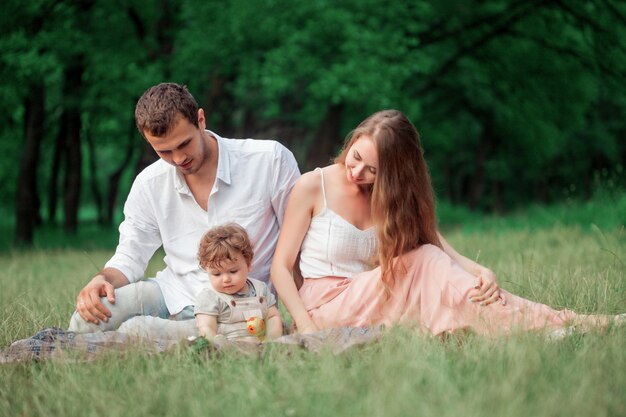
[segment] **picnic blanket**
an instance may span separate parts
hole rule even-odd
[[[187,340],[151,339],[138,337],[114,331],[91,333],[76,333],[57,328],[45,328],[29,338],[15,341],[9,346],[0,350],[0,363],[11,363],[38,360],[55,360],[77,362],[92,361],[106,352],[124,352],[128,350],[138,350],[153,354],[169,351],[177,347],[188,345],[192,348],[205,339]],[[244,354],[261,354],[268,345],[281,344],[314,352],[319,352],[326,349],[337,355],[352,347],[374,342],[382,336],[382,327],[342,327],[309,334],[289,334],[268,342],[260,343],[241,342],[218,339],[208,345],[208,349],[219,352],[234,351]]]

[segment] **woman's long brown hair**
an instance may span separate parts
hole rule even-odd
[[[363,136],[368,136],[374,140],[378,154],[379,164],[372,189],[371,202],[371,209],[379,243],[378,256],[383,284],[387,295],[395,282],[399,256],[425,244],[433,244],[441,247],[437,232],[434,193],[429,172],[423,154],[418,133],[413,125],[402,112],[395,110],[383,110],[372,115],[366,119],[349,135],[341,152],[334,162],[345,163],[347,152],[354,142]]]

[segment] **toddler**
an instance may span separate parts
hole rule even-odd
[[[232,223],[211,229],[201,238],[198,254],[199,264],[208,274],[210,284],[197,295],[194,312],[199,335],[208,339],[212,339],[219,335],[232,339],[254,341],[263,341],[266,334],[270,339],[282,336],[282,321],[276,305],[276,299],[265,283],[248,277],[253,255],[252,247],[246,231],[239,225]]]

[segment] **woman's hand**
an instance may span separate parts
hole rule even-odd
[[[475,289],[476,290],[471,291],[469,295],[471,302],[480,303],[481,306],[485,306],[493,303],[499,300],[501,301],[502,305],[506,305],[506,301],[501,292],[495,273],[488,268],[478,265],[473,274],[479,279],[479,283]]]
[[[494,272],[487,268],[473,261],[458,253],[446,240],[439,232],[438,235],[439,239],[445,253],[453,260],[459,264],[464,270],[478,278],[479,282],[475,289],[469,292],[470,301],[478,303],[483,306],[491,304],[499,300],[505,305],[506,301],[502,295]]]

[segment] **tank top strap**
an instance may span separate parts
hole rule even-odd
[[[320,172],[321,183],[324,206],[324,209],[328,208],[327,207],[327,205],[325,191],[324,177],[322,168],[317,167],[315,170]]]

